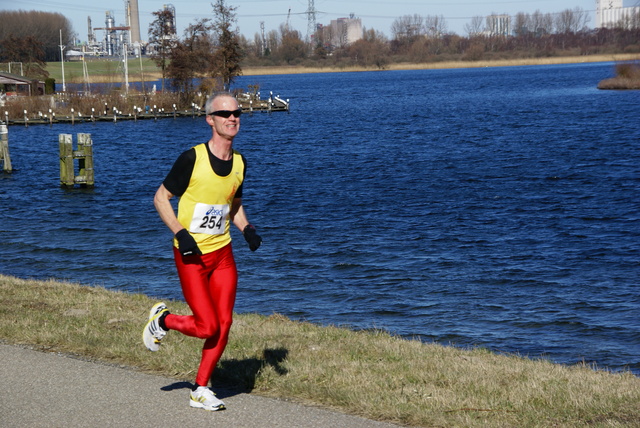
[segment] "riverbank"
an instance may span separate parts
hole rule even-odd
[[[631,61],[638,60],[639,54],[608,54],[606,55],[594,55],[538,58],[529,58],[502,60],[468,61],[452,61],[421,63],[399,63],[386,65],[384,70],[413,70],[436,69],[476,68],[495,67],[526,66],[544,65],[584,63]],[[262,75],[293,74],[316,73],[352,72],[373,71],[382,71],[381,69],[369,67],[321,67],[315,68],[291,66],[279,66],[275,67],[243,67],[243,76]]]
[[[357,332],[337,327],[322,327],[276,315],[241,314],[236,316],[228,347],[214,376],[214,384],[256,394],[323,406],[372,419],[422,427],[435,426],[497,427],[506,426],[548,427],[579,427],[587,425],[636,426],[640,421],[640,378],[628,373],[615,374],[580,365],[568,367],[512,355],[499,355],[483,349],[464,350],[452,347],[404,340],[380,331]],[[148,309],[156,301],[146,296],[53,281],[31,281],[0,275],[1,313],[0,337],[5,343],[27,345],[44,350],[78,355],[88,359],[116,364],[189,382],[198,363],[201,341],[170,332],[158,353],[149,353],[141,343],[140,336]],[[174,313],[188,313],[188,308],[182,301],[166,302]]]
[[[639,54],[608,54],[603,55],[568,56],[562,57],[528,58],[503,60],[465,61],[451,61],[420,63],[397,63],[387,64],[384,69],[369,67],[323,67],[279,66],[265,67],[253,66],[243,66],[243,76],[276,75],[314,73],[359,72],[370,71],[403,70],[444,69],[500,67],[584,63],[630,61],[638,60]],[[102,68],[91,70],[89,74],[89,83],[117,83],[121,81],[122,72],[116,72],[115,68],[102,65]],[[141,74],[132,65],[129,77],[129,82],[147,82],[156,81],[162,78],[162,73],[145,61],[145,71]],[[47,70],[59,85],[62,81],[62,77],[60,63],[47,63]],[[65,71],[66,82],[80,84],[84,82],[83,74],[78,70]],[[79,67],[76,63],[64,63],[67,70],[74,66]]]

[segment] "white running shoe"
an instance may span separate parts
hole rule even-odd
[[[226,408],[224,402],[220,400],[215,396],[214,392],[207,387],[199,386],[196,390],[191,392],[190,397],[190,406],[196,408],[201,408],[205,410],[212,411],[216,411],[221,410]]]
[[[149,319],[143,331],[143,341],[145,345],[149,350],[154,352],[159,350],[160,344],[167,332],[159,326],[158,318],[164,313],[169,311],[164,303],[158,303],[152,307],[149,314]]]

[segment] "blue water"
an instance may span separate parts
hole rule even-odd
[[[597,82],[614,74],[612,63],[578,65],[241,77],[239,85],[257,84],[292,101],[291,113],[243,115],[242,130],[234,145],[249,161],[244,200],[250,218],[264,238],[264,246],[250,253],[239,232],[232,231],[240,274],[236,312],[282,313],[292,318],[359,329],[382,328],[404,337],[465,347],[476,346],[569,364],[585,361],[606,369],[640,371],[640,91],[597,91]],[[10,151],[16,173],[0,178],[0,273],[31,278],[57,278],[167,298],[181,298],[170,249],[170,234],[153,209],[152,197],[180,151],[208,139],[210,133],[202,119],[183,118],[172,120],[20,127],[9,127]],[[94,143],[96,186],[93,190],[59,188],[58,133],[91,133]]]

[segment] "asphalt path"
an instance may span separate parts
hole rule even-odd
[[[196,427],[201,426],[243,428],[315,428],[390,428],[398,425],[373,421],[328,410],[250,394],[215,391],[225,402],[227,410],[211,412],[189,407],[189,392],[191,384],[164,377],[147,374],[123,367],[87,361],[64,354],[43,352],[23,347],[0,344],[0,427],[69,427]]]

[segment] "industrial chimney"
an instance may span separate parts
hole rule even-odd
[[[140,30],[140,26],[138,4],[138,0],[129,0],[127,10],[127,17],[128,25],[130,28],[130,43],[135,44],[139,44],[141,41]]]

